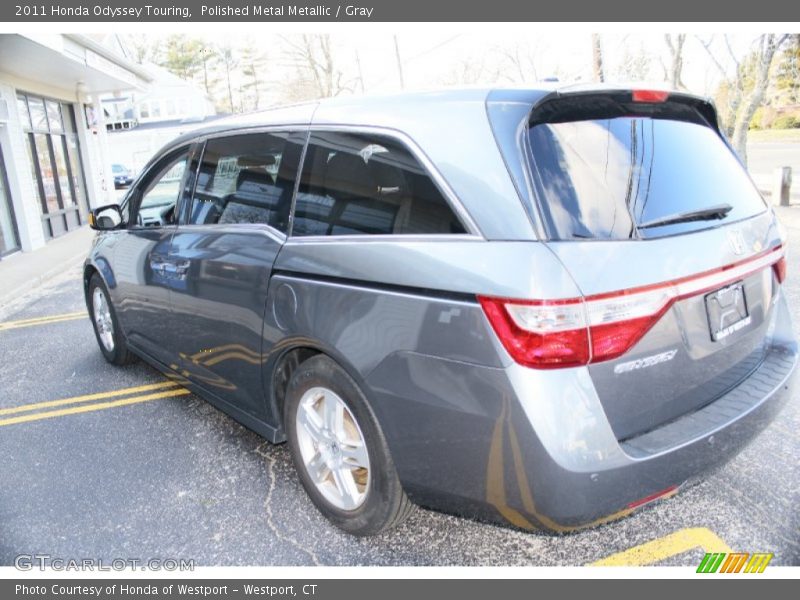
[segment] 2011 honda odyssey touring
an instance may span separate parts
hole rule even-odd
[[[94,209],[92,223],[99,233],[85,266],[86,299],[101,351],[110,362],[121,366],[138,355],[273,443],[287,441],[300,478],[312,501],[331,522],[356,535],[375,534],[403,520],[413,503],[526,528],[566,531],[603,522],[676,492],[683,483],[728,460],[771,420],[789,397],[798,354],[782,284],[787,270],[780,226],[718,129],[715,109],[707,100],[680,92],[575,87],[531,90],[475,90],[324,101],[225,120],[172,141],[144,168],[121,204]]]

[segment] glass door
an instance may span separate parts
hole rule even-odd
[[[37,188],[41,209],[44,234],[49,239],[58,236],[81,225],[86,203],[84,178],[80,160],[75,121],[71,106],[49,99],[23,94],[17,96],[19,110],[28,140],[28,151],[31,164],[32,176]]]

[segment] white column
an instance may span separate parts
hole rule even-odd
[[[99,97],[95,95],[88,99],[85,103],[92,108],[95,119],[94,125],[87,123],[83,103],[78,105],[78,120],[79,138],[87,183],[90,208],[94,208],[114,202],[113,179],[108,148],[104,117]]]
[[[86,184],[87,202],[90,209],[100,206],[104,204],[102,189],[102,183],[95,170],[94,166],[98,164],[98,145],[94,134],[88,125],[84,106],[88,103],[86,98],[79,94],[77,98],[78,102],[74,106],[76,118],[76,124],[81,158]]]
[[[28,142],[17,107],[16,91],[11,85],[0,83],[0,97],[8,104],[9,122],[0,125],[0,141],[8,177],[9,193],[13,207],[22,249],[28,251],[44,246],[46,242],[42,226],[41,209],[37,185],[33,178],[27,146]]]

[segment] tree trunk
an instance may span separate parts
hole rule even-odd
[[[207,50],[204,49],[203,54],[203,59],[202,63],[203,69],[203,76],[204,88],[207,96],[211,96],[211,92],[209,84],[208,67],[208,61],[209,59]]]
[[[400,56],[399,47],[398,43],[397,34],[393,36],[396,61],[398,71],[399,79],[400,86],[401,90],[405,89],[405,85],[403,72],[402,63]]]
[[[769,80],[768,76],[772,61],[778,47],[782,43],[785,36],[779,39],[773,34],[763,34],[760,39],[755,72],[755,81],[753,89],[749,96],[742,101],[740,109],[736,117],[731,143],[742,161],[746,166],[747,162],[746,146],[748,129],[756,110],[761,106]]]
[[[603,66],[603,60],[600,34],[592,34],[592,58],[593,76],[595,81],[601,82],[605,81]]]
[[[729,122],[725,125],[723,125],[724,132],[729,139],[733,139],[736,122],[736,114],[737,116],[741,104],[743,93],[741,87],[742,83],[741,78],[737,78],[735,91],[733,92],[733,96],[728,104],[728,114],[731,115]]]
[[[681,78],[683,65],[682,52],[685,41],[686,34],[678,34],[674,36],[665,33],[665,40],[670,52],[671,62],[668,74],[668,80],[672,89],[681,89],[685,88]]]
[[[253,81],[254,97],[254,110],[259,110],[260,106],[260,89],[258,76],[254,75]],[[255,65],[254,68],[254,74],[255,72]]]
[[[225,66],[226,70],[226,74],[228,95],[230,111],[232,113],[234,113],[234,105],[232,88],[231,77],[231,67],[227,62]]]

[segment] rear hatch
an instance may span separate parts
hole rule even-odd
[[[703,99],[681,94],[631,90],[554,95],[538,104],[531,113],[527,137],[532,184],[548,245],[570,273],[582,294],[583,317],[588,325],[589,347],[588,370],[618,439],[633,437],[710,403],[740,383],[759,365],[765,355],[770,317],[785,263],[774,218],[741,164],[719,132],[713,107]]]

